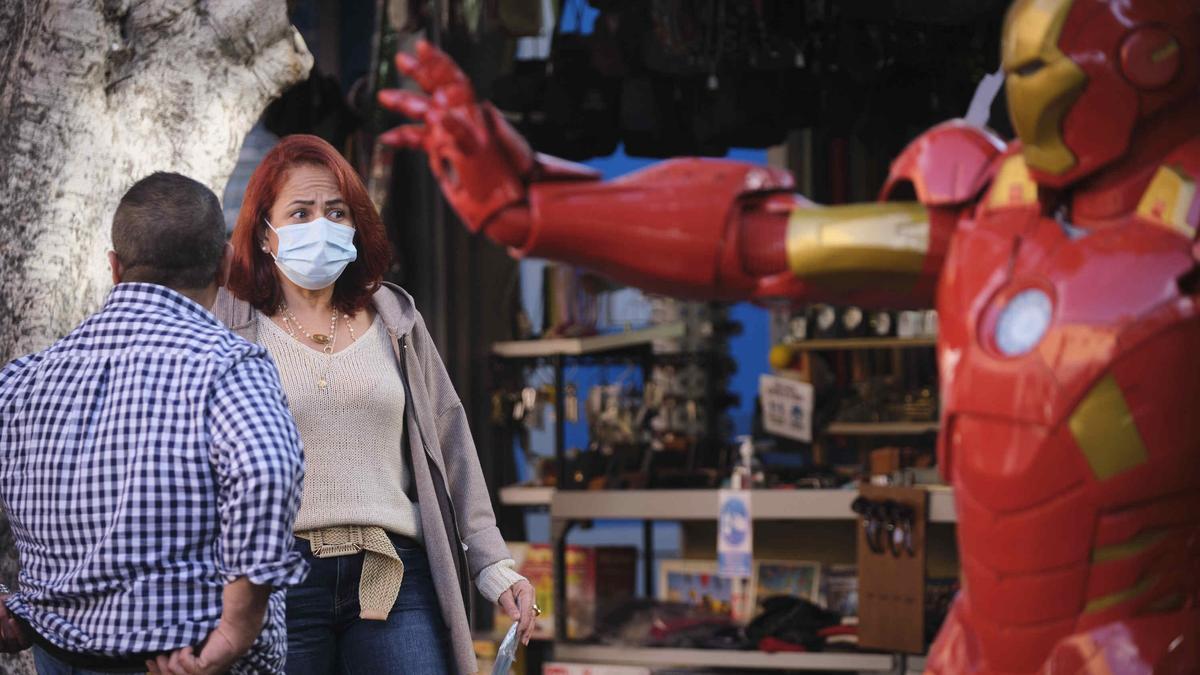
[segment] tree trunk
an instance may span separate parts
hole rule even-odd
[[[111,284],[104,253],[110,245],[111,216],[121,195],[135,181],[156,170],[176,171],[193,177],[221,194],[245,135],[270,100],[306,75],[313,61],[297,31],[288,24],[284,0],[3,0],[0,4],[0,201],[5,205],[0,244],[0,363],[51,344],[99,306]],[[13,587],[17,562],[6,520],[0,515],[0,581]],[[0,673],[30,671],[28,658],[0,662]]]

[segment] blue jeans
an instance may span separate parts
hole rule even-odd
[[[287,593],[287,616],[288,650],[285,669],[288,675],[313,675],[369,673],[416,675],[442,675],[451,672],[448,650],[448,632],[442,617],[425,550],[407,538],[390,536],[405,566],[404,579],[397,599],[386,621],[360,619],[358,594],[364,554],[318,559],[312,555],[309,542],[297,538],[295,549],[302,553],[311,566],[310,573],[301,585],[290,588]]]

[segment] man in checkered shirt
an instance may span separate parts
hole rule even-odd
[[[130,672],[281,672],[286,644],[281,589],[301,581],[308,569],[293,547],[292,527],[300,498],[303,469],[300,443],[274,366],[264,349],[233,335],[208,312],[228,269],[229,255],[220,205],[210,190],[183,175],[158,173],[139,181],[124,196],[113,219],[113,252],[109,254],[115,286],[103,308],[47,350],[16,360],[0,371],[0,500],[9,515],[20,559],[20,591],[0,599],[0,651],[16,651],[32,642],[39,673]]]

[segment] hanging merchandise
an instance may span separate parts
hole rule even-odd
[[[507,35],[511,37],[534,37],[539,35],[543,24],[543,0],[488,0],[489,11],[494,15],[498,27]]]
[[[566,385],[564,405],[564,416],[566,421],[570,423],[578,422],[579,418],[579,408],[578,389],[576,385],[572,383]]]
[[[429,0],[387,0],[387,22],[392,31],[399,33],[415,33],[424,29],[428,26],[430,13]]]
[[[317,135],[337,148],[344,147],[348,136],[361,126],[362,121],[348,103],[337,78],[313,68],[306,80],[288,89],[282,96],[271,103],[262,114],[261,121],[267,130],[279,137],[300,133]]]
[[[781,105],[780,94],[790,82],[789,73],[798,69],[801,62],[799,49],[788,40],[768,29],[769,15],[777,3],[751,3],[716,0],[711,5],[707,31],[705,92],[712,102],[697,109],[697,129],[702,127],[701,118],[711,123],[720,143],[733,147],[768,147],[783,142],[787,129],[788,106]]]
[[[584,159],[612,154],[618,143],[617,113],[619,82],[596,69],[593,57],[592,36],[582,33],[582,24],[588,12],[586,0],[565,0],[557,17],[547,60],[517,60],[511,73],[495,80],[493,101],[530,141],[531,145],[539,151],[570,159]],[[574,32],[564,32],[563,27],[567,16],[575,28]]]
[[[599,316],[599,305],[598,296],[608,282],[572,266],[566,265],[547,265],[543,271],[542,299],[543,303],[543,337],[574,337],[595,334]]]
[[[533,387],[527,386],[521,391],[522,407],[524,411],[524,416],[523,420],[526,426],[531,429],[541,429],[545,427],[543,415],[544,405],[544,400],[539,390]]]
[[[712,156],[723,156],[729,148],[717,142],[714,135],[704,139],[698,139],[694,129],[694,111],[698,108],[699,82],[694,80],[647,74],[628,77],[621,82],[620,103],[620,132],[627,154],[648,157],[668,157],[689,154]]]
[[[591,4],[601,10],[595,21],[590,38],[593,68],[604,77],[619,79],[629,75],[630,63],[637,50],[637,33],[625,19],[626,15],[621,9],[621,0],[614,2],[599,2],[592,0]]]
[[[717,0],[701,0],[694,2],[687,0],[650,0],[644,8],[649,21],[649,29],[642,33],[641,46],[644,66],[654,74],[675,76],[702,75],[706,70],[706,56],[705,25]]]
[[[569,159],[582,159],[613,154],[619,141],[616,124],[618,85],[616,80],[603,74],[596,66],[593,47],[594,35],[584,35],[583,23],[587,10],[586,0],[564,0],[558,31],[554,34],[548,66],[544,103],[548,135],[540,145],[553,154],[558,147],[563,148],[562,156]],[[561,27],[568,12],[572,13],[575,32],[564,32]]]

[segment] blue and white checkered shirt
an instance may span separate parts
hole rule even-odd
[[[308,567],[293,548],[293,523],[300,499],[303,470],[301,446],[275,367],[264,349],[232,334],[198,303],[160,285],[127,283],[115,286],[103,308],[48,350],[16,360],[0,371],[0,498],[10,518],[20,558],[20,589],[6,604],[48,641],[71,652],[112,656],[171,650],[203,640],[219,621],[224,583],[241,577],[279,589],[302,581]],[[283,591],[272,592],[263,631],[252,650],[234,669],[240,672],[279,672],[286,652]]]

